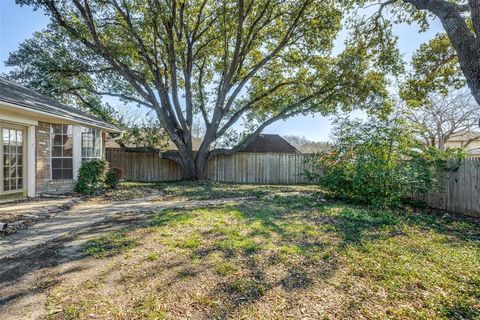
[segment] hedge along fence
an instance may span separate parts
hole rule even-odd
[[[210,180],[222,182],[275,184],[298,184],[311,182],[304,176],[304,172],[315,170],[312,162],[307,160],[312,156],[305,154],[256,153],[237,153],[231,156],[215,156],[208,161],[207,176]],[[124,173],[124,179],[130,181],[150,182],[157,181],[171,181],[180,180],[182,175],[179,166],[173,161],[161,158],[158,153],[142,152],[128,152],[118,149],[107,149],[106,156],[112,168],[121,168]]]
[[[288,184],[310,183],[303,174],[306,171],[318,171],[309,160],[312,155],[300,154],[248,153],[238,153],[231,156],[217,156],[209,160],[207,172],[208,178],[214,181],[242,183]],[[429,193],[421,197],[430,207],[469,215],[480,218],[480,158],[470,158],[463,161],[457,170],[445,172],[443,176],[443,187],[441,191]],[[117,149],[107,149],[106,157],[112,168],[121,168],[124,172],[124,178],[129,181],[151,182],[160,181],[173,181],[181,179],[181,172],[178,165],[174,161],[163,159],[156,153],[141,153],[127,152]]]

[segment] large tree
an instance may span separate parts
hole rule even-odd
[[[8,78],[44,94],[54,97],[60,102],[78,107],[116,125],[121,125],[121,119],[114,109],[102,100],[100,96],[94,93],[95,83],[92,75],[99,74],[111,68],[103,65],[96,65],[89,60],[87,52],[82,46],[74,42],[67,42],[65,36],[53,26],[49,26],[46,30],[35,32],[33,37],[22,42],[16,52],[11,52],[5,65],[14,68],[7,74]]]
[[[366,1],[379,5],[379,9],[373,20],[377,26],[383,21],[383,12],[388,9],[395,17],[393,20],[397,22],[418,22],[423,30],[428,28],[428,17],[434,17],[438,18],[444,29],[452,48],[455,52],[459,65],[473,96],[478,104],[480,104],[480,0],[466,0],[468,1],[456,0],[388,0],[386,1]],[[384,24],[383,26],[391,27],[391,24]],[[437,41],[441,42],[442,38]]]
[[[185,179],[199,179],[204,177],[208,157],[217,153],[230,154],[236,152],[274,121],[312,112],[331,113],[338,109],[349,110],[354,107],[377,107],[386,95],[384,73],[398,71],[396,64],[385,63],[374,47],[380,43],[369,42],[357,32],[353,34],[354,40],[347,42],[344,51],[337,55],[332,55],[333,41],[342,27],[343,13],[353,5],[352,1],[274,0],[233,0],[215,1],[211,0],[169,1],[89,0],[57,1],[49,0],[17,0],[17,2],[43,9],[51,18],[50,32],[57,34],[72,61],[64,71],[86,77],[71,87],[77,90],[86,90],[97,96],[111,96],[152,109],[179,152],[168,156],[180,164]],[[211,145],[231,131],[242,118],[248,133],[231,149],[211,149]],[[192,153],[192,130],[195,114],[203,119],[205,131],[198,153]],[[63,74],[62,68],[53,68],[57,76]],[[399,55],[392,49],[389,59]],[[69,51],[73,48],[79,48],[73,54]]]

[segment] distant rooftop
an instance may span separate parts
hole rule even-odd
[[[479,140],[480,138],[480,132],[476,131],[461,131],[456,133],[447,140],[450,142],[458,141],[462,142],[474,139],[475,140]]]
[[[239,152],[264,153],[302,153],[294,147],[284,139],[280,136],[276,134],[261,134],[249,144]],[[192,138],[192,147],[193,151],[198,151],[203,139],[198,138]],[[117,149],[121,148],[119,144],[115,141],[109,140],[106,144],[107,148]],[[170,140],[164,151],[174,151],[178,150],[174,143]],[[145,146],[137,144],[127,144],[126,147],[133,150],[133,149],[144,148]]]
[[[278,134],[259,134],[256,138],[239,152],[264,153],[301,153],[299,151]]]

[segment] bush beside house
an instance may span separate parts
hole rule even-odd
[[[82,163],[78,173],[78,180],[75,186],[75,191],[85,195],[93,195],[98,193],[107,188],[113,189],[117,187],[121,178],[122,172],[120,169],[115,168],[110,170],[108,162],[104,160],[97,160],[97,159]]]

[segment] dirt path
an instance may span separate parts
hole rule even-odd
[[[87,258],[80,252],[80,246],[89,239],[103,233],[140,223],[153,210],[157,211],[176,208],[185,208],[208,207],[240,202],[251,199],[250,197],[195,201],[177,201],[165,202],[157,201],[160,195],[154,195],[141,199],[97,204],[87,203],[81,204],[70,210],[35,225],[31,228],[0,240],[0,319],[43,319],[46,315],[43,307],[46,301],[46,293],[49,287],[66,276],[78,276],[83,268],[94,267],[95,260]]]
[[[0,260],[14,256],[46,243],[65,236],[70,232],[93,225],[104,219],[108,219],[129,212],[143,213],[155,210],[161,210],[175,208],[193,208],[199,206],[205,207],[206,206],[224,204],[230,202],[239,202],[250,198],[232,198],[211,200],[193,201],[174,201],[158,202],[159,193],[145,198],[141,199],[98,204],[86,203],[81,204],[72,209],[59,214],[53,218],[45,220],[33,226],[29,229],[21,231],[11,236],[0,239]]]

